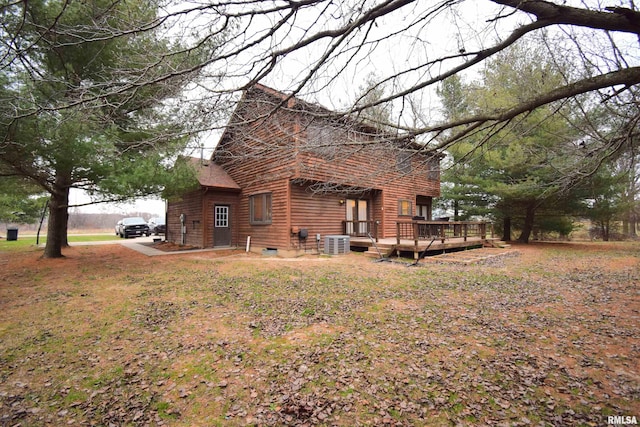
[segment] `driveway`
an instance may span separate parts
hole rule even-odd
[[[164,240],[164,236],[145,236],[133,238],[126,239],[118,237],[114,235],[114,239],[112,240],[95,241],[77,242],[70,242],[70,246],[94,245],[109,244],[121,244],[126,246],[131,243],[135,244],[146,243],[152,243],[154,238]]]

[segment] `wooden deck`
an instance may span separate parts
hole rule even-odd
[[[397,221],[396,226],[396,237],[376,238],[377,230],[375,224],[361,223],[344,223],[345,234],[350,234],[350,247],[355,248],[366,248],[366,255],[377,257],[381,256],[385,257],[394,254],[413,254],[414,259],[418,259],[422,254],[429,255],[486,246],[500,247],[499,239],[487,236],[488,224],[484,222],[472,221],[458,221],[438,220],[434,221],[416,220],[409,221]],[[360,230],[360,233],[346,233],[354,230]]]
[[[444,243],[439,238],[432,242],[429,240],[422,240],[418,241],[417,248],[414,240],[406,239],[401,239],[399,245],[396,238],[383,238],[374,243],[371,239],[362,237],[350,237],[350,246],[353,248],[366,248],[367,255],[373,256],[377,257],[381,255],[386,257],[398,252],[403,253],[412,253],[415,260],[428,248],[427,254],[442,253],[449,251],[483,247],[486,245],[491,245],[498,244],[499,239],[495,238],[467,237],[466,239],[461,237],[453,238],[447,238]]]

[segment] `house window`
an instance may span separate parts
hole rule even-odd
[[[272,218],[272,198],[271,193],[263,193],[255,195],[249,197],[250,220],[250,224],[254,225],[271,224]]]
[[[335,159],[337,154],[340,138],[338,131],[329,123],[311,123],[307,129],[307,147],[313,154],[326,160],[331,160]]]
[[[398,171],[404,174],[409,174],[412,170],[412,166],[411,162],[413,153],[405,151],[401,151],[397,153],[396,163],[396,167]]]
[[[434,181],[438,181],[440,177],[440,164],[439,159],[435,158],[429,160],[428,165],[427,179]]]
[[[398,215],[401,216],[412,216],[412,202],[409,200],[399,200],[398,203]]]

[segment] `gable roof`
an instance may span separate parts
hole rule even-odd
[[[210,162],[205,163],[199,158],[189,156],[188,161],[196,170],[198,182],[203,186],[224,189],[240,190],[240,188],[236,182],[227,174],[221,166],[209,161]]]
[[[395,141],[399,147],[404,148],[422,149],[425,148],[416,143],[415,138],[410,135],[404,135],[387,131],[348,114],[330,110],[323,106],[310,103],[299,98],[294,95],[290,95],[271,88],[259,83],[257,83],[252,86],[244,90],[241,97],[236,104],[236,108],[222,134],[217,145],[210,159],[214,160],[217,150],[227,141],[232,138],[233,131],[231,129],[237,114],[243,104],[264,95],[274,100],[273,110],[282,109],[316,117],[322,119],[333,121],[333,122],[388,141]]]
[[[400,140],[413,139],[408,135],[401,135],[388,132],[381,128],[347,112],[333,111],[321,105],[305,101],[292,94],[287,94],[258,83],[253,86],[244,92],[243,99],[252,93],[258,92],[266,94],[276,99],[282,104],[280,107],[306,114],[334,121],[350,128],[357,129],[363,132],[385,138]]]

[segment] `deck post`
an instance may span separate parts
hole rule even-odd
[[[466,222],[463,226],[463,235],[465,243],[467,241],[468,231],[468,225]]]
[[[441,224],[440,226],[441,230],[440,229],[441,239],[441,243],[443,243],[444,244],[446,239],[445,230],[445,224]]]
[[[480,225],[480,229],[481,237],[484,241],[486,238],[486,222],[482,222]]]
[[[400,243],[401,238],[400,234],[400,230],[401,226],[399,222],[396,222],[397,234],[397,245],[401,244]]]
[[[418,252],[419,231],[419,226],[417,222],[415,221],[413,221],[412,225],[413,231],[413,235],[415,247],[415,251]]]

